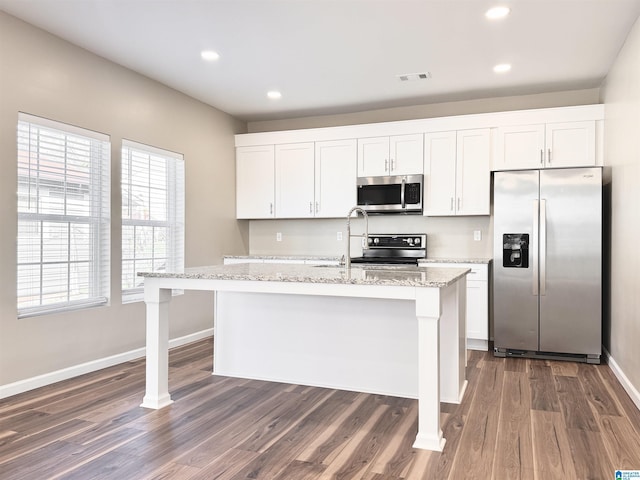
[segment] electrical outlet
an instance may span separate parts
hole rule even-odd
[[[281,232],[277,232],[276,235],[276,240],[277,242],[281,242],[282,240],[282,234]]]
[[[481,230],[474,230],[473,235],[474,241],[481,241],[482,237],[482,234]]]
[[[343,240],[343,236],[342,231],[338,231],[336,236],[336,240],[338,241],[342,241]]]

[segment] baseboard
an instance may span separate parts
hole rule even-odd
[[[5,385],[0,385],[0,399],[11,396],[71,378],[129,361],[141,358],[145,356],[146,350],[144,347],[99,359],[41,375]],[[213,329],[207,329],[181,337],[169,340],[169,349],[180,346],[209,337],[213,335]]]
[[[486,340],[481,340],[477,339],[467,338],[467,349],[470,350],[487,351],[489,350],[488,345],[488,341]]]
[[[640,411],[640,391],[634,386],[608,351],[603,347],[603,353],[606,361],[616,377],[619,381],[636,406]]]

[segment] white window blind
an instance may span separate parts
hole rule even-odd
[[[184,162],[182,155],[123,139],[121,188],[122,192],[122,284],[123,302],[139,301],[143,299],[143,278],[137,276],[138,272],[182,271],[184,264]]]
[[[109,293],[110,195],[110,140],[106,135],[34,116],[20,113],[17,127],[18,171],[17,302],[18,316],[22,317],[108,303]]]

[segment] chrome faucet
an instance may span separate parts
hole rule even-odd
[[[365,220],[365,224],[364,243],[363,249],[368,249],[368,215],[366,211],[359,207],[355,206],[348,211],[347,218],[347,223],[346,248],[345,261],[344,263],[347,270],[351,268],[350,241],[351,237],[351,217],[354,212],[358,213],[358,212],[362,213]]]

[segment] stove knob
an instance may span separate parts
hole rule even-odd
[[[417,236],[414,240],[415,244],[418,245],[421,243],[421,239],[418,237]]]
[[[413,244],[413,240],[412,238],[408,238],[406,241],[409,246],[412,246]]]
[[[379,243],[379,239],[380,238],[376,237],[373,239],[373,243],[377,245]]]
[[[368,243],[370,246],[373,242],[373,240],[370,236],[368,239]]]

